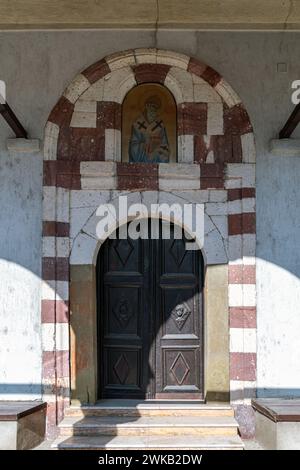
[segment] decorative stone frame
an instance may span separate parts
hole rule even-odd
[[[45,398],[48,402],[49,431],[55,432],[55,425],[62,419],[65,406],[69,406],[70,376],[69,367],[71,350],[71,386],[74,399],[91,402],[96,400],[95,275],[94,266],[99,246],[95,236],[95,210],[101,202],[115,201],[124,192],[132,199],[146,203],[157,202],[205,203],[205,241],[203,250],[206,266],[205,305],[205,386],[208,399],[226,399],[229,393],[244,435],[251,435],[251,408],[248,400],[255,395],[256,361],[255,237],[255,148],[252,128],[247,113],[238,96],[217,72],[193,58],[175,52],[152,49],[135,49],[109,56],[80,73],[67,89],[51,113],[45,129],[44,156],[43,277],[42,310],[43,336],[43,375]],[[178,163],[160,164],[134,164],[121,162],[121,105],[126,93],[136,85],[145,82],[161,83],[171,91],[176,100],[178,121]],[[69,323],[71,327],[71,348],[69,344]]]

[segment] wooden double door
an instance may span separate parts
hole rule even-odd
[[[200,251],[186,251],[186,238],[179,239],[174,237],[174,226],[171,225],[170,236],[167,240],[162,237],[163,223],[159,222],[159,239],[107,239],[100,251],[97,266],[98,318],[98,368],[99,398],[191,398],[203,399],[203,322],[202,317],[203,258]]]

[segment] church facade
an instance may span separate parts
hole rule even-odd
[[[4,280],[0,292],[3,316],[0,389],[2,400],[42,400],[47,403],[47,437],[57,437],[59,424],[70,406],[93,405],[104,399],[182,400],[231,405],[243,438],[255,437],[254,410],[250,401],[257,397],[297,397],[300,389],[296,331],[298,327],[299,269],[297,204],[299,200],[298,182],[297,134],[284,145],[276,138],[293,106],[290,100],[290,85],[296,74],[292,64],[292,47],[300,48],[297,33],[285,33],[285,51],[275,49],[281,33],[164,31],[155,43],[147,30],[120,32],[100,30],[87,32],[0,32],[3,44],[17,52],[24,43],[24,53],[16,65],[8,54],[0,59],[7,99],[31,136],[27,139],[16,139],[4,122],[0,122],[3,188],[1,272]],[[144,207],[144,229],[153,235],[150,223],[156,221],[157,236],[115,238],[134,217],[119,218],[122,197],[130,207]],[[202,241],[195,236],[196,210],[201,207]],[[100,207],[108,207],[107,225],[99,227]],[[188,234],[195,243],[194,250],[188,250]],[[162,236],[166,222],[170,226],[169,237]],[[31,56],[30,44],[39,40]],[[189,205],[189,217],[180,217]],[[57,39],[63,46],[55,52]],[[279,95],[286,98],[281,106]],[[22,93],[19,107],[17,93]]]

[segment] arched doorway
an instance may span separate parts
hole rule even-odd
[[[117,234],[116,238],[106,240],[99,252],[97,266],[98,334],[98,380],[99,398],[191,398],[204,399],[203,385],[204,368],[203,355],[203,301],[204,267],[201,251],[186,250],[185,244],[187,240],[181,230],[171,224],[169,237],[164,236],[165,223],[159,220],[159,237],[155,239],[119,239]]]

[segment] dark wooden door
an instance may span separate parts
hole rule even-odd
[[[107,240],[100,251],[97,268],[99,336],[99,397],[132,398],[203,398],[203,362],[202,315],[203,260],[200,252],[186,250],[185,239],[175,239],[173,225],[169,239],[149,240]],[[160,222],[160,234],[163,226]]]

